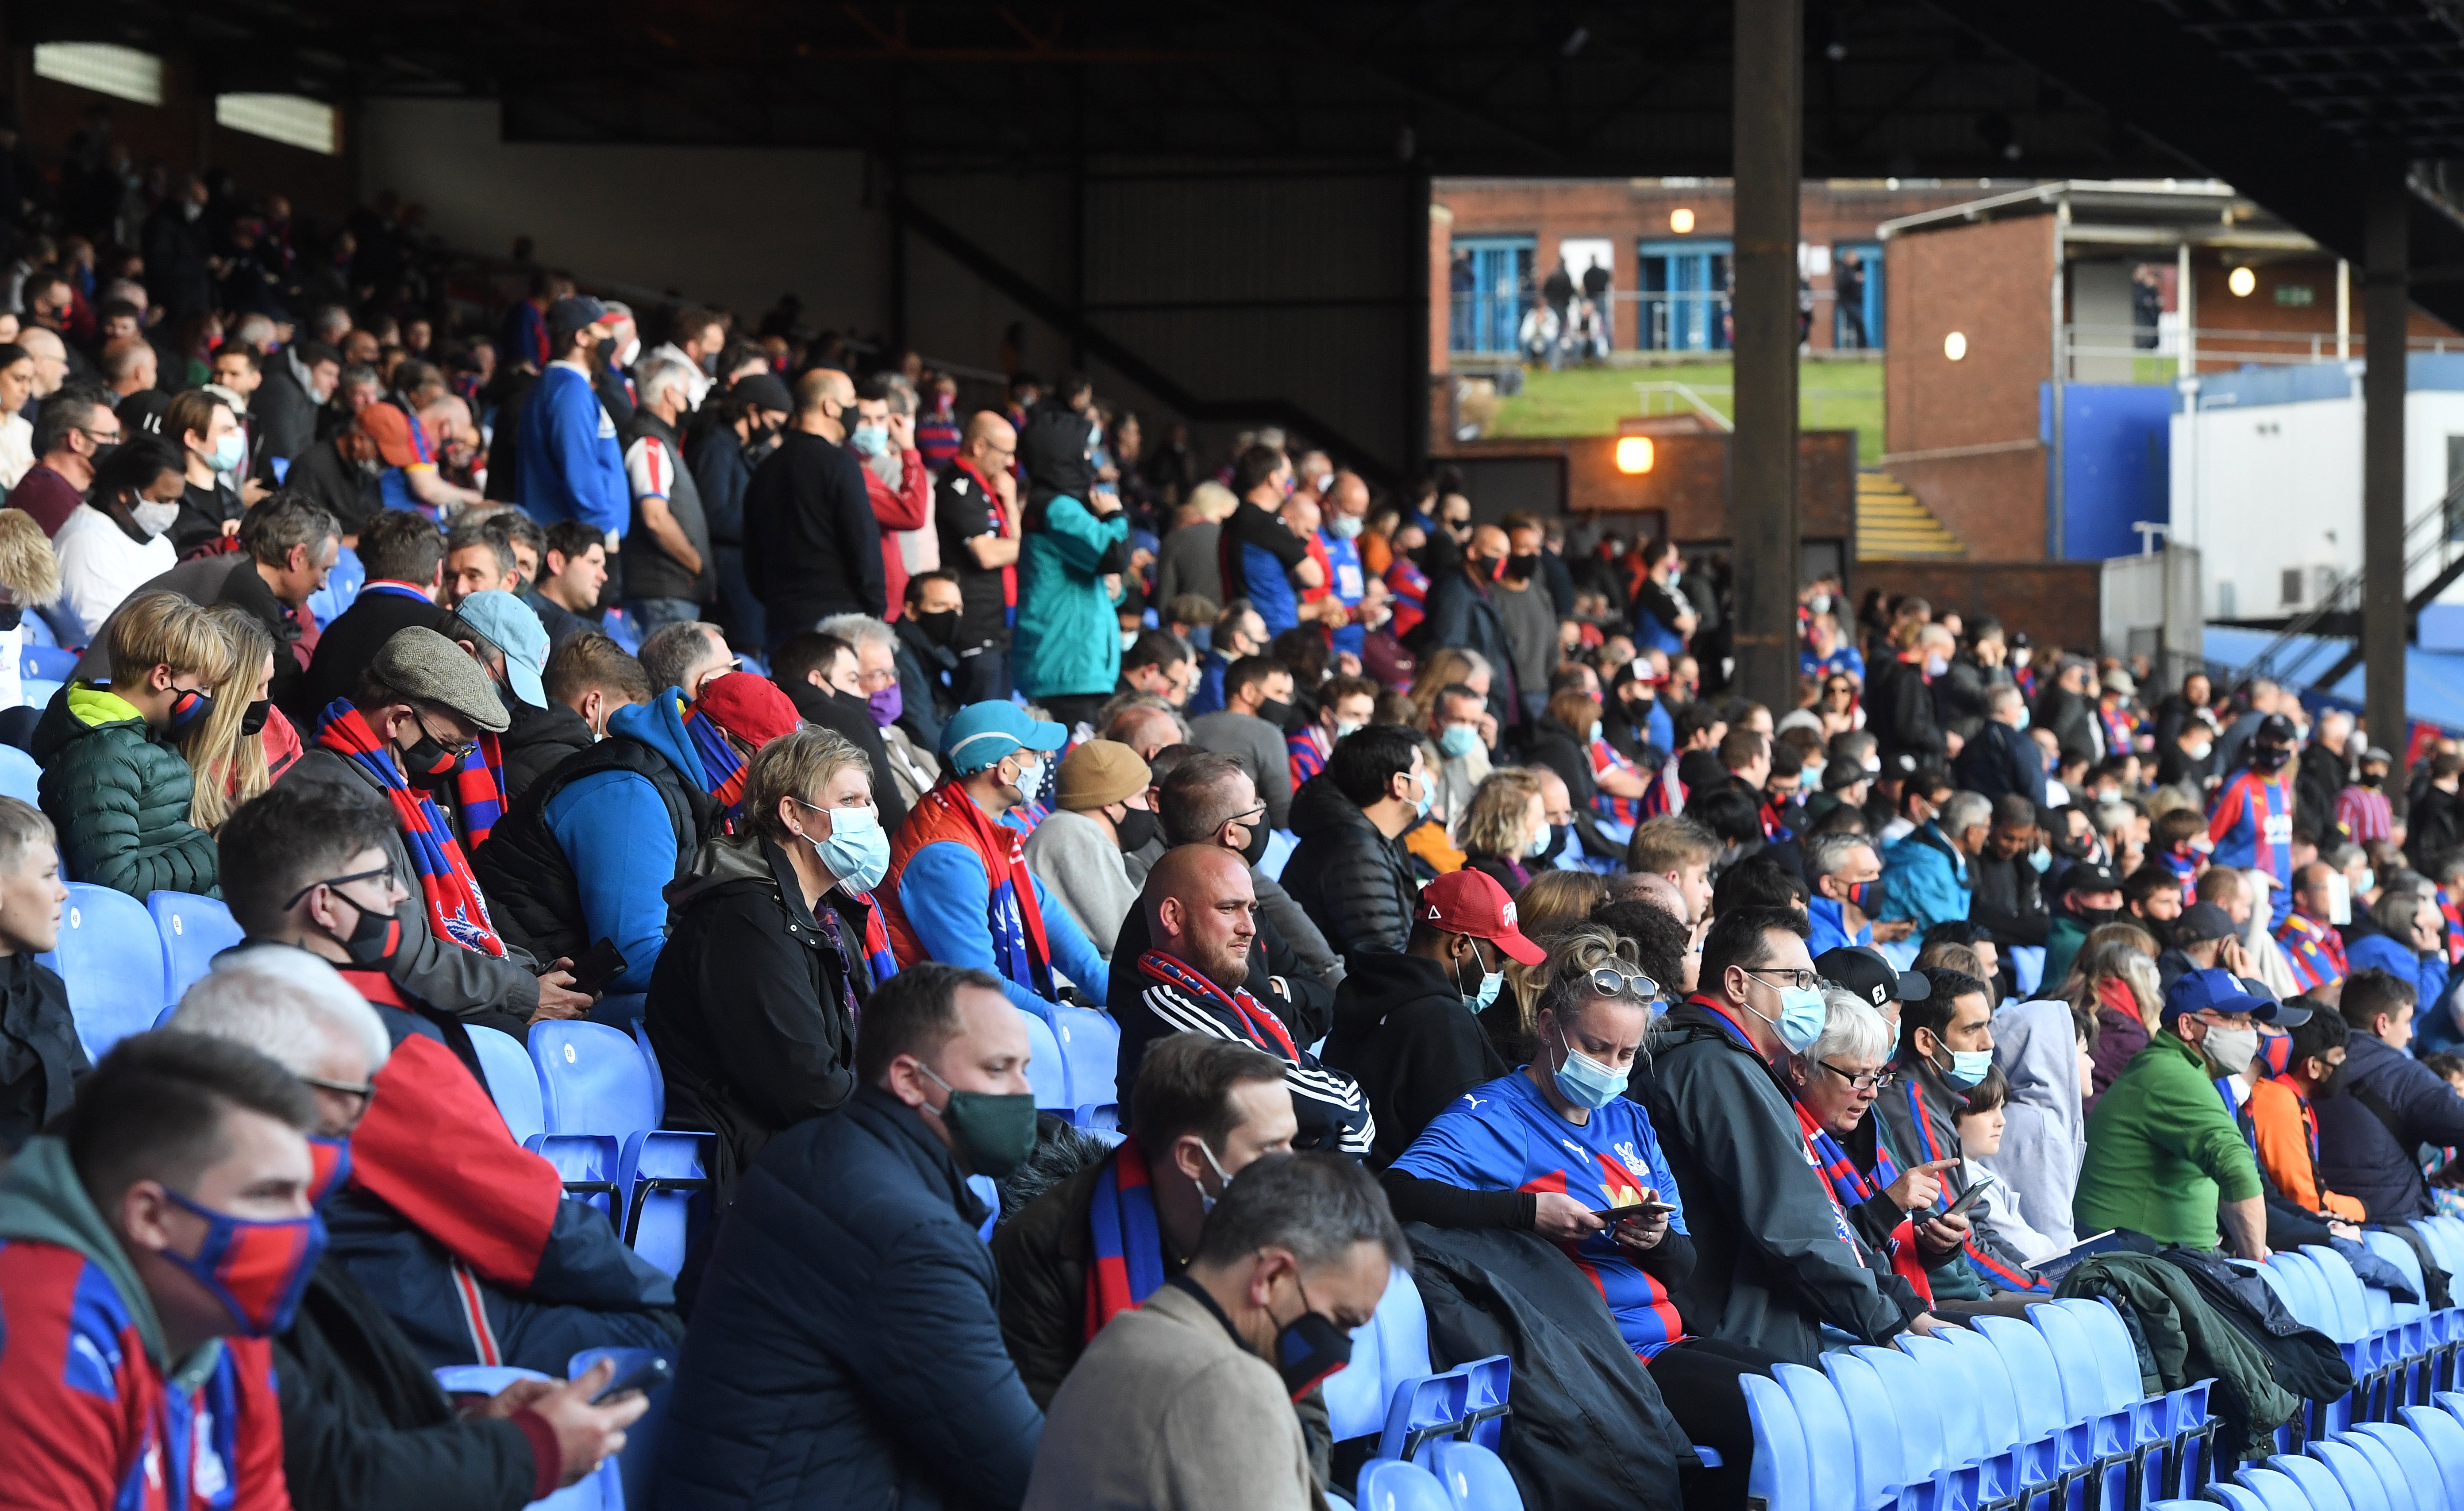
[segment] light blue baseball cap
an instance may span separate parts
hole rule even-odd
[[[515,696],[531,706],[544,709],[548,705],[541,678],[551,640],[537,613],[514,594],[491,589],[471,593],[453,611],[472,628],[487,637],[504,654],[508,680]]]
[[[1059,750],[1067,741],[1068,729],[1059,722],[1035,720],[1014,703],[1001,700],[989,700],[965,706],[944,724],[939,750],[958,774],[967,775],[990,767],[1021,747],[1041,752]]]

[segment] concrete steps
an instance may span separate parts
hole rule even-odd
[[[1863,561],[1912,560],[1957,560],[1966,558],[1967,546],[1889,473],[1864,469],[1858,474],[1855,521],[1857,560]]]

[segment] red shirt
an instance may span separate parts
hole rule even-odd
[[[8,495],[7,503],[29,514],[41,525],[47,537],[53,537],[82,500],[82,492],[59,474],[38,461]]]

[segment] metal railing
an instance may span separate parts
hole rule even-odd
[[[2366,574],[2365,567],[2341,578],[2314,606],[2290,619],[2249,663],[2233,672],[2235,681],[2262,678],[2279,681],[2278,667],[2283,656],[2332,616],[2359,611]],[[2464,544],[2464,478],[2458,478],[2439,500],[2407,521],[2403,544],[2405,559],[2402,579],[2409,589],[2416,568]],[[2431,593],[2443,589],[2464,560],[2450,557],[2422,591]],[[2340,662],[2331,674],[2317,680],[2321,689],[2341,678],[2345,665]],[[2302,669],[2307,671],[2310,655],[2305,649]],[[2413,608],[2408,596],[2408,614]]]
[[[2190,329],[2191,354],[2196,365],[2211,368],[2244,365],[2279,366],[2339,359],[2336,332],[2200,326]],[[2079,359],[2104,360],[2131,359],[2167,365],[2162,375],[2145,381],[2168,381],[2181,353],[2181,332],[2179,325],[2102,324],[2077,322],[2063,326],[2064,371],[2073,372]],[[2408,337],[2408,350],[2437,353],[2464,349],[2464,344],[2445,337],[2419,335]],[[2366,344],[2357,327],[2344,336],[2345,350],[2355,359],[2365,354]]]

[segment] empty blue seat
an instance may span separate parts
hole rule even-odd
[[[1388,1396],[1405,1380],[1434,1372],[1429,1348],[1427,1317],[1419,1291],[1408,1269],[1398,1266],[1390,1271],[1390,1281],[1372,1319],[1379,1333],[1382,1381]]]
[[[1787,1395],[1797,1419],[1807,1462],[1825,1478],[1826,1500],[1838,1491],[1828,1478],[1837,1466],[1857,1464],[1858,1457],[1855,1429],[1831,1379],[1817,1370],[1783,1362],[1773,1367],[1772,1376]],[[1881,1498],[1869,1499],[1862,1474],[1849,1489],[1847,1511],[1876,1511]]]
[[[1058,1037],[1062,1056],[1067,1067],[1068,1090],[1076,1104],[1089,1106],[1118,1104],[1116,1078],[1120,1030],[1108,1012],[1068,1004],[1055,1004],[1051,1010],[1052,1026]]]
[[[1030,1056],[1025,1071],[1039,1110],[1056,1111],[1066,1117],[1072,1115],[1076,1105],[1070,1096],[1067,1065],[1053,1029],[1042,1018],[1020,1008],[1021,1016],[1025,1019]]]
[[[31,805],[39,806],[38,788],[40,768],[29,753],[12,745],[0,744],[0,794],[19,799]]]
[[[614,1136],[600,1134],[561,1134],[552,1132],[536,1135],[526,1142],[526,1147],[545,1158],[558,1171],[568,1198],[583,1200],[606,1216],[612,1229],[621,1234],[624,1223],[623,1188],[618,1179],[623,1147]]]
[[[1328,1378],[1322,1387],[1334,1440],[1343,1441],[1380,1433],[1385,1421],[1387,1400],[1396,1382],[1432,1373],[1427,1348],[1426,1319],[1419,1294],[1407,1269],[1392,1267],[1389,1282],[1370,1322],[1353,1330],[1352,1364]]]
[[[703,1152],[715,1139],[710,1134],[659,1131],[649,1066],[628,1033],[607,1026],[580,1020],[548,1020],[531,1026],[528,1048],[541,1086],[544,1125],[549,1139],[574,1135],[610,1138],[618,1149],[607,1167],[619,1200],[609,1214],[630,1242],[645,1212],[658,1211],[652,1241],[681,1263],[682,1244],[671,1249],[697,1193],[708,1190]]]
[[[2315,1511],[2313,1504],[2299,1483],[2280,1472],[2265,1468],[2247,1468],[2237,1475],[2241,1486],[2256,1496],[2258,1504],[2266,1511]]]
[[[1434,1473],[1416,1464],[1381,1458],[1365,1463],[1358,1478],[1355,1503],[1359,1511],[1455,1511],[1455,1503]]]
[[[343,546],[328,573],[325,587],[310,596],[308,606],[320,630],[327,626],[355,601],[365,582],[365,568],[353,547]]]
[[[1974,1318],[1971,1324],[2000,1355],[2014,1394],[2020,1443],[2048,1443],[2052,1460],[2035,1466],[2039,1477],[2083,1467],[2090,1459],[2091,1429],[2068,1411],[2063,1395],[2060,1373],[2049,1344],[2038,1328],[2019,1319],[1985,1316]]]
[[[2334,1474],[2322,1461],[2303,1455],[2279,1455],[2268,1458],[2265,1466],[2292,1478],[2305,1495],[2315,1511],[2360,1511]]]
[[[545,1131],[542,1097],[538,1070],[521,1043],[504,1032],[484,1026],[472,1026],[467,1030],[486,1078],[488,1089],[515,1142],[526,1144]]]
[[[2342,1440],[2321,1440],[2310,1444],[2307,1452],[2329,1469],[2356,1511],[2413,1511],[2409,1498],[2399,1503],[2390,1500],[2387,1486],[2377,1470],[2359,1451]]]
[[[2431,1406],[2404,1406],[2398,1415],[2422,1440],[2440,1469],[2450,1492],[2449,1502],[2452,1506],[2464,1499],[2464,1425],[2444,1410]]]
[[[1501,1449],[1505,1419],[1510,1412],[1511,1359],[1503,1354],[1468,1362],[1460,1367],[1467,1378],[1465,1440],[1494,1452]]]
[[[629,1029],[650,1076],[653,1099],[653,1117],[661,1123],[664,1120],[665,1093],[663,1070],[648,1033],[646,1019],[637,1017],[632,1020]]]
[[[216,899],[160,889],[149,896],[145,905],[155,923],[165,961],[165,1001],[176,1003],[189,986],[209,971],[214,955],[242,942],[244,934],[225,904]]]
[[[62,977],[77,1034],[89,1059],[98,1062],[120,1038],[150,1030],[165,1005],[165,969],[160,937],[145,906],[122,892],[97,885],[71,881],[62,913],[55,967]]]
[[[1468,1378],[1458,1369],[1405,1380],[1389,1395],[1377,1457],[1418,1460],[1423,1446],[1437,1438],[1458,1436],[1468,1411]]]
[[[652,1129],[627,1134],[620,1154],[617,1180],[628,1205],[624,1238],[642,1257],[672,1277],[680,1274],[692,1234],[709,1220],[711,1182],[705,1159],[714,1136]]]
[[[1927,1381],[1927,1391],[1942,1420],[1946,1463],[1952,1465],[1977,1464],[1997,1450],[1987,1446],[1982,1409],[1974,1383],[1969,1380],[1965,1358],[1946,1340],[1906,1332],[1896,1340],[1901,1350],[1922,1367]]]
[[[1826,1352],[1820,1361],[1850,1424],[1854,1443],[1855,1500],[1860,1508],[1885,1504],[1903,1483],[1928,1477],[1908,1470],[1891,1398],[1870,1364],[1853,1353]]]
[[[1749,1475],[1749,1499],[1758,1500],[1767,1511],[1812,1511],[1814,1467],[1809,1463],[1807,1442],[1787,1390],[1774,1381],[1749,1372],[1735,1377],[1744,1392],[1754,1438],[1754,1453]]]
[[[2443,1481],[2436,1478],[2434,1469],[2428,1471],[2432,1477],[2429,1483],[2417,1482],[2388,1444],[2366,1433],[2356,1430],[2338,1434],[2338,1438],[2355,1448],[2377,1470],[2386,1488],[2391,1511],[2443,1511]]]
[[[2386,1449],[2396,1463],[2401,1478],[2414,1491],[2416,1501],[2426,1511],[2446,1511],[2454,1503],[2450,1478],[2424,1439],[2408,1426],[2399,1423],[2368,1422],[2356,1424],[2352,1433],[2371,1439]]]
[[[1502,1459],[1489,1448],[1467,1442],[1443,1442],[1434,1445],[1429,1467],[1449,1496],[1454,1511],[1522,1511],[1523,1502],[1518,1486]]]
[[[615,1364],[611,1383],[620,1383],[651,1359],[665,1359],[671,1370],[669,1383],[647,1392],[647,1410],[625,1431],[626,1442],[618,1456],[605,1461],[583,1484],[597,1481],[604,1492],[613,1486],[620,1494],[603,1497],[606,1511],[621,1511],[624,1506],[648,1507],[664,1415],[672,1390],[672,1371],[678,1360],[674,1350],[635,1347],[596,1347],[574,1354],[569,1362],[567,1379],[579,1377],[605,1358]]]
[[[979,1237],[988,1243],[999,1223],[1001,1203],[999,1185],[989,1175],[972,1174],[964,1179],[971,1192],[989,1210],[979,1228]]]
[[[1873,1368],[1882,1393],[1887,1397],[1898,1433],[1904,1481],[1913,1485],[1947,1476],[1955,1486],[1959,1465],[1952,1459],[1942,1411],[1941,1392],[1919,1361],[1897,1349],[1859,1345],[1850,1351]]]

